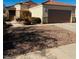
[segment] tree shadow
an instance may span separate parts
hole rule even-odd
[[[40,50],[53,47],[57,47],[58,46],[57,41],[57,39],[55,38],[53,38],[53,35],[51,38],[49,34],[43,34],[47,31],[50,31],[48,30],[44,30],[36,29],[33,27],[18,27],[16,28],[10,28],[6,29],[7,31],[7,32],[4,36],[4,42],[2,43],[4,43],[3,47],[4,51],[4,56],[8,55],[9,56],[15,55],[29,53],[27,52],[32,52],[38,50]]]

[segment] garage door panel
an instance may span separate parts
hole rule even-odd
[[[70,22],[71,11],[59,10],[48,10],[48,22],[51,23],[61,23]]]

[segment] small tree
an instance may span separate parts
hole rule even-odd
[[[22,19],[26,19],[30,20],[31,18],[31,12],[27,10],[28,11],[21,11],[21,17]]]
[[[21,14],[19,19],[16,20],[20,22],[21,22],[21,21],[25,23],[23,24],[31,24],[31,12],[28,10],[24,10],[20,12],[22,13]]]

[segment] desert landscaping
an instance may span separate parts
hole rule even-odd
[[[74,30],[73,29],[75,29],[74,27],[75,25],[74,23],[74,26],[71,26],[71,24],[69,25],[73,28],[72,30],[70,29],[71,30],[67,29],[66,29],[57,25],[56,24],[54,25],[49,25],[51,24],[45,25],[47,24],[43,25],[39,25],[41,24],[37,25],[26,25],[23,27],[24,26],[20,27],[22,26],[17,27],[13,27],[13,26],[9,28],[5,29],[8,31],[7,36],[4,37],[4,59],[7,57],[11,57],[10,58],[17,55],[17,56],[26,54],[37,51],[42,51],[48,49],[49,49],[50,52],[50,49],[49,48],[53,49],[54,48],[58,49],[56,48],[67,45],[69,46],[71,43],[72,45],[76,43],[76,35]],[[23,59],[25,57],[21,58]],[[30,57],[29,57],[30,59],[32,58]]]

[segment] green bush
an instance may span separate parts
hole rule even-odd
[[[33,24],[40,24],[41,23],[41,19],[36,17],[32,17],[31,22]]]

